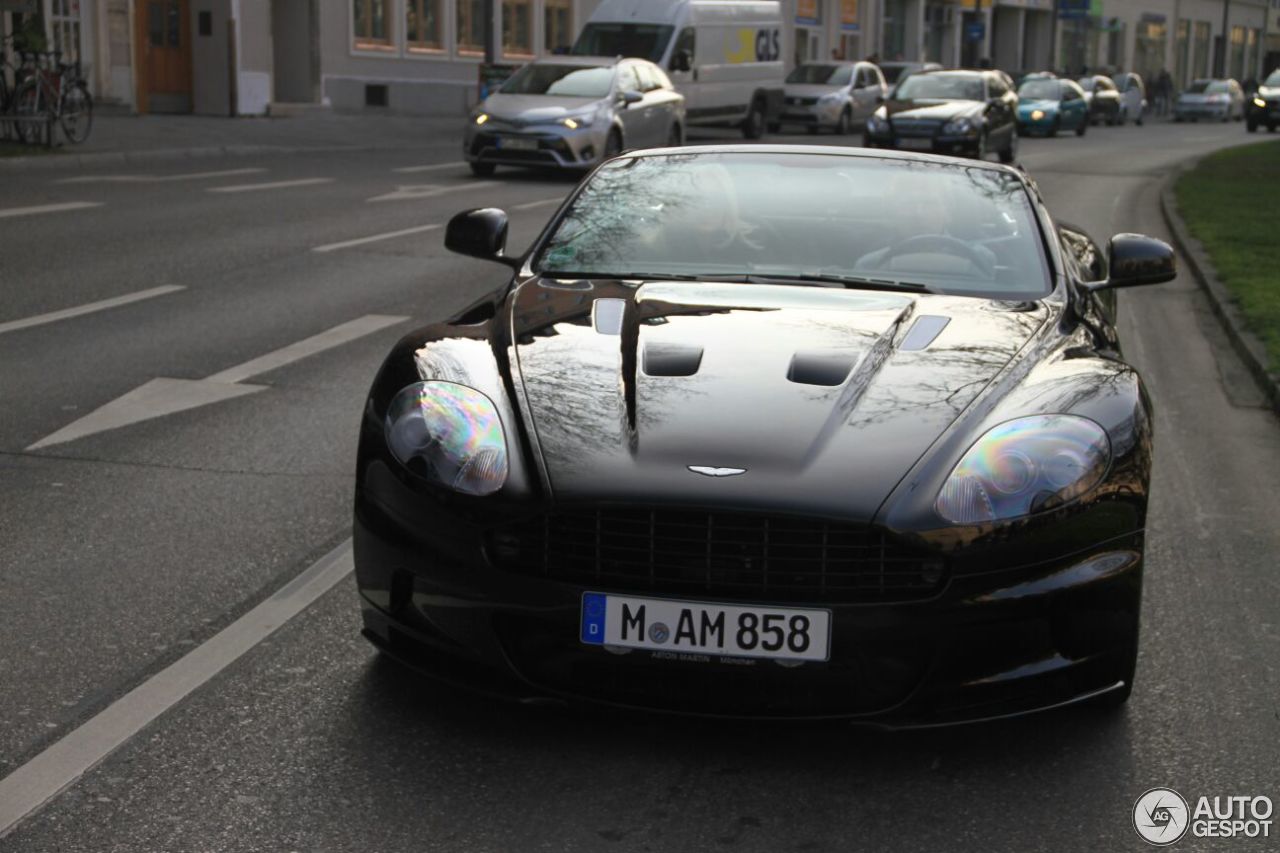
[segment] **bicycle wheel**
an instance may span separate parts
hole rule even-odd
[[[14,112],[21,120],[16,123],[16,134],[21,143],[33,145],[40,144],[44,141],[44,133],[48,122],[33,120],[42,115],[40,89],[37,81],[32,79],[24,82],[18,89],[14,97]]]
[[[92,126],[93,114],[93,102],[84,81],[77,81],[63,94],[60,119],[64,135],[67,141],[74,144],[83,143],[88,137]]]

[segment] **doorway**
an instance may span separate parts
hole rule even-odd
[[[316,14],[314,0],[271,0],[274,101],[282,103],[310,103],[317,100],[318,70],[315,63],[317,34],[315,26]]]
[[[189,0],[135,0],[135,15],[137,54],[136,94],[139,112],[185,113],[192,111],[192,81],[191,36]]]

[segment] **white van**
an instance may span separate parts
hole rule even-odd
[[[641,57],[666,69],[677,90],[685,96],[689,125],[740,126],[746,138],[759,138],[770,124],[777,124],[782,112],[784,74],[781,7],[777,0],[601,0],[571,50],[576,55]]]

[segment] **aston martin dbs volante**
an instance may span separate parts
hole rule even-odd
[[[364,410],[358,456],[354,539],[365,636],[389,655],[442,679],[513,698],[728,716],[846,718],[887,726],[929,725],[1006,716],[1076,702],[1117,706],[1130,693],[1136,662],[1151,440],[1150,405],[1138,373],[1119,356],[1113,288],[1162,282],[1174,276],[1174,254],[1164,242],[1132,234],[1115,235],[1104,252],[1082,228],[1054,223],[1028,177],[1006,166],[919,154],[818,147],[727,146],[635,152],[603,164],[573,192],[526,253],[506,255],[507,217],[497,209],[468,210],[448,223],[447,247],[509,265],[511,281],[450,319],[412,332],[396,345],[377,374]]]

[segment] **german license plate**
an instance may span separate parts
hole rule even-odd
[[[519,137],[499,137],[497,141],[499,149],[512,150],[519,150],[523,151],[534,150],[538,149],[538,141],[535,139]]]
[[[818,609],[724,604],[666,599],[646,598],[587,592],[582,596],[581,641],[585,644],[684,653],[695,653],[733,657],[782,659],[798,661],[825,661],[829,659],[830,611]]]
[[[929,151],[933,149],[933,142],[932,138],[926,137],[900,137],[898,140],[898,148],[902,150]]]

